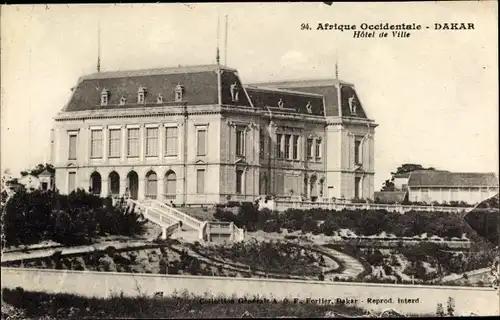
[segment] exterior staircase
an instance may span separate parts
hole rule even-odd
[[[141,201],[129,199],[127,205],[135,208],[141,211],[145,218],[159,226],[162,230],[161,238],[164,239],[171,236],[175,238],[181,238],[186,241],[192,242],[196,241],[203,242],[209,242],[224,239],[227,241],[243,241],[245,236],[244,230],[237,227],[231,222],[221,222],[203,221],[189,215],[169,205],[157,200],[141,200]]]

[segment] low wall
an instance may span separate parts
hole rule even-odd
[[[396,204],[392,205],[388,204],[360,203],[334,202],[321,202],[297,201],[280,199],[261,206],[262,200],[259,203],[259,210],[265,207],[272,210],[283,211],[291,208],[305,210],[317,208],[340,211],[345,209],[350,210],[385,210],[389,212],[397,212],[403,214],[410,211],[427,211],[438,212],[461,213],[471,211],[474,207],[454,207],[432,206],[410,205],[404,205]]]
[[[344,283],[266,279],[192,276],[139,274],[103,272],[10,268],[1,268],[2,287],[11,288],[21,287],[31,291],[62,292],[83,295],[89,297],[108,297],[113,293],[122,293],[127,296],[145,294],[152,295],[156,292],[162,292],[166,295],[186,290],[194,294],[203,295],[206,291],[215,294],[223,294],[228,297],[234,295],[238,297],[251,297],[257,294],[261,297],[281,299],[287,298],[292,304],[297,299],[331,299],[332,303],[339,299],[356,299],[358,306],[375,311],[382,311],[388,308],[392,308],[402,313],[429,314],[436,312],[437,303],[442,303],[445,310],[448,297],[452,297],[455,301],[456,314],[461,315],[473,313],[479,315],[499,315],[498,293],[490,288],[457,287],[353,283]],[[398,299],[419,299],[410,303],[398,302]]]

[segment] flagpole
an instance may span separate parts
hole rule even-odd
[[[100,35],[100,18],[98,21],[98,27],[97,42],[98,40],[97,46],[98,44],[97,53],[97,71],[99,74],[100,70],[100,56],[101,52],[100,43],[101,42]]]
[[[225,45],[224,52],[224,65],[227,66],[227,50],[228,30],[228,16],[226,13],[225,19],[226,17],[225,24]]]
[[[216,63],[219,64],[220,62],[219,44],[220,30],[220,14],[218,14],[217,25],[217,40],[216,57]]]

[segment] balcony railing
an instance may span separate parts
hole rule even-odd
[[[472,207],[455,207],[433,206],[411,205],[385,204],[363,203],[358,203],[336,202],[332,201],[328,202],[324,201],[318,201],[314,202],[306,201],[296,201],[292,200],[276,199],[274,202],[274,210],[283,211],[290,208],[299,209],[306,209],[319,208],[333,210],[384,210],[394,212],[405,213],[411,211],[430,211],[441,212],[458,213],[465,212],[472,209]]]
[[[151,200],[155,200],[157,199],[157,195],[155,194],[146,194],[145,197],[146,199]]]
[[[174,194],[164,194],[164,199],[167,200],[174,200],[176,199],[176,195]]]

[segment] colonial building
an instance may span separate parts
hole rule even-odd
[[[56,187],[64,194],[81,187],[103,196],[128,194],[135,199],[153,198],[179,204],[199,204],[231,201],[252,201],[263,195],[274,195],[278,197],[300,197],[314,201],[324,198],[373,198],[374,186],[374,121],[369,119],[353,85],[336,79],[280,82],[244,86],[236,69],[218,65],[206,65],[131,71],[101,72],[80,78],[67,105],[55,118],[52,139],[52,162],[56,168]]]
[[[462,201],[471,204],[476,204],[499,193],[499,183],[497,178],[494,173],[467,173],[427,170],[410,172],[407,183],[408,197],[409,201],[430,203],[435,202],[441,203],[460,202]]]

